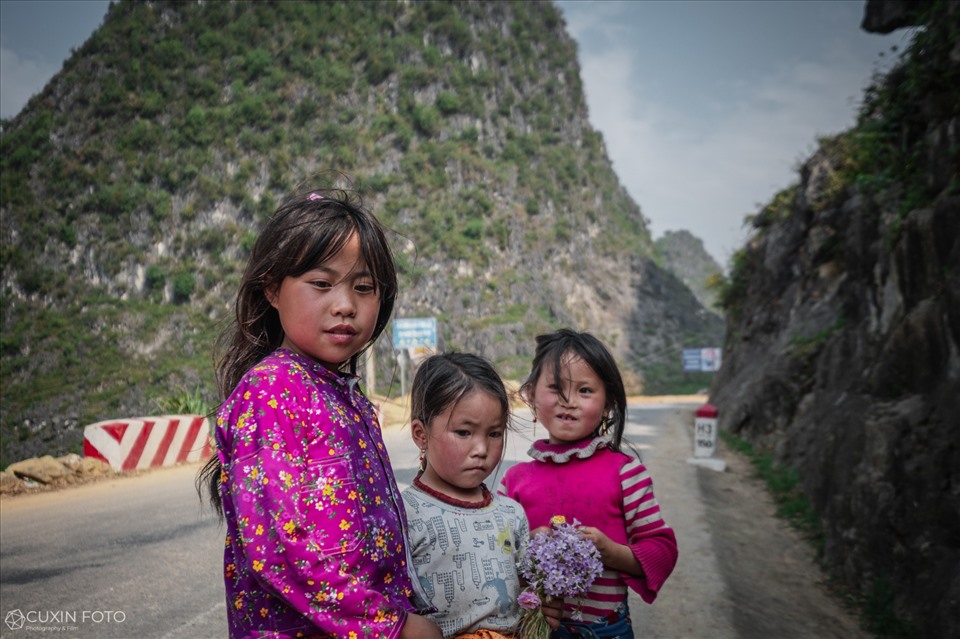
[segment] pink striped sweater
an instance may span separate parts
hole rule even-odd
[[[646,603],[652,603],[676,564],[678,552],[674,531],[664,522],[653,492],[652,480],[645,466],[636,457],[607,449],[607,439],[595,438],[570,444],[554,445],[543,439],[534,443],[527,453],[535,460],[513,466],[506,472],[499,491],[523,505],[531,530],[548,524],[553,515],[564,515],[568,521],[577,520],[583,525],[596,527],[617,543],[629,545],[643,569],[643,576],[635,577],[606,569],[579,603],[585,621],[591,623],[608,616],[620,605],[626,603],[628,586],[636,591]],[[569,600],[565,605],[568,615],[579,602]]]

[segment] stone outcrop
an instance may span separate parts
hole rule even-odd
[[[115,476],[116,474],[106,462],[94,458],[84,457],[74,453],[55,458],[49,455],[19,461],[9,465],[4,471],[0,471],[0,494],[16,494],[60,487],[88,482],[93,480]]]
[[[913,25],[919,12],[931,2],[923,0],[875,0],[866,3],[866,9],[861,26],[865,31],[873,33],[889,33],[895,30]]]

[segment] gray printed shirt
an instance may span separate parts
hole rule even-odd
[[[416,574],[432,605],[438,610],[429,617],[440,627],[445,638],[483,628],[504,633],[514,630],[520,619],[520,610],[517,603],[520,587],[517,564],[529,541],[529,524],[522,508],[516,501],[501,495],[494,495],[491,504],[482,508],[467,508],[450,505],[412,486],[402,492],[408,519],[409,542]]]

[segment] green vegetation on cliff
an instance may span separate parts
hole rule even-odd
[[[819,151],[828,157],[832,168],[813,205],[818,211],[834,206],[853,190],[891,212],[885,223],[884,239],[888,250],[896,241],[909,211],[930,206],[942,193],[960,194],[960,178],[952,168],[960,166],[960,150],[954,129],[960,108],[960,69],[954,60],[960,36],[957,13],[950,0],[936,0],[918,4],[917,26],[910,41],[889,73],[876,75],[864,94],[856,126],[836,136],[821,140]],[[711,282],[721,306],[730,314],[742,313],[746,284],[755,265],[749,242],[732,256],[728,277],[717,277]],[[762,235],[772,222],[790,215],[798,197],[797,187],[793,185],[781,191],[750,221],[758,235]],[[822,253],[821,261],[828,261],[841,246],[833,244]]]
[[[614,317],[600,302],[630,295],[631,259],[654,254],[646,220],[614,175],[600,135],[589,127],[574,43],[557,8],[548,2],[120,2],[112,5],[103,24],[17,117],[2,123],[0,171],[2,340],[0,344],[3,454],[8,462],[23,442],[67,442],[75,451],[80,438],[75,426],[123,414],[143,414],[165,397],[194,391],[215,405],[212,344],[230,309],[239,274],[257,230],[285,193],[304,180],[338,181],[344,173],[394,235],[403,288],[397,316],[436,315],[443,325],[443,348],[481,351],[513,378],[525,372],[536,333],[566,324],[595,331],[621,352],[658,352],[649,370],[634,371],[651,389],[663,384],[656,366],[679,361],[680,337],[672,350],[624,331],[629,303]],[[398,376],[388,333],[377,347],[377,378],[385,385]],[[657,335],[678,331],[657,314],[644,317]],[[589,304],[571,293],[575,284],[594,292]],[[683,289],[675,282],[661,296]],[[719,319],[708,329],[719,337]]]

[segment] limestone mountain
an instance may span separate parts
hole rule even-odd
[[[232,315],[232,298],[252,240],[281,197],[304,180],[323,186],[346,175],[370,208],[394,231],[403,286],[395,317],[437,316],[441,348],[477,351],[495,361],[504,375],[517,378],[527,370],[536,333],[567,325],[593,332],[611,346],[627,372],[632,391],[681,391],[703,387],[708,380],[679,372],[683,345],[720,341],[723,321],[703,309],[683,283],[657,265],[646,221],[613,172],[602,138],[589,124],[574,43],[557,8],[550,2],[120,2],[111,5],[103,24],[17,117],[3,123],[0,187],[2,287],[2,432],[4,462],[25,454],[78,449],[81,425],[106,418],[157,413],[172,396],[185,395],[211,408],[218,402],[213,381],[214,337]],[[398,392],[397,371],[389,329],[375,349],[376,392]]]
[[[880,32],[918,24],[897,66],[867,89],[857,126],[849,131],[822,141],[816,153],[801,167],[798,183],[780,193],[753,218],[753,237],[734,257],[728,282],[720,297],[728,315],[723,366],[710,390],[719,411],[721,429],[738,434],[799,480],[795,492],[809,500],[811,510],[804,519],[818,537],[823,560],[839,583],[846,585],[874,611],[872,630],[879,636],[947,637],[960,635],[960,279],[960,4],[953,2],[868,2],[864,26]]]
[[[713,311],[717,309],[715,292],[710,285],[721,276],[723,269],[706,250],[702,240],[686,230],[679,231],[667,231],[655,242],[656,247],[663,259],[663,266],[681,280],[691,291],[702,306]]]

